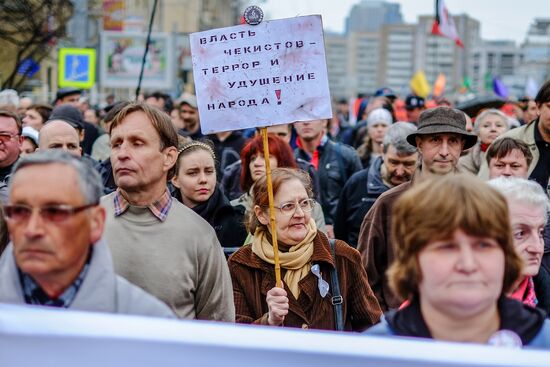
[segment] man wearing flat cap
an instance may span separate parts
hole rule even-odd
[[[358,243],[358,249],[361,253],[363,262],[366,268],[370,285],[384,311],[397,308],[404,301],[392,293],[385,275],[387,269],[394,259],[394,251],[390,237],[392,208],[397,199],[416,182],[432,175],[445,175],[457,172],[457,163],[462,151],[471,147],[476,143],[478,137],[466,131],[466,119],[464,113],[458,110],[447,107],[438,107],[423,111],[419,118],[418,129],[407,136],[407,141],[412,145],[417,147],[420,154],[419,165],[411,180],[389,190],[380,196],[366,215],[362,223]]]
[[[82,92],[82,90],[75,88],[70,87],[68,88],[62,88],[57,91],[56,96],[54,103],[57,106],[67,104],[77,108],[81,107],[80,106],[80,99]]]

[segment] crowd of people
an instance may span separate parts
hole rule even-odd
[[[345,100],[333,105],[334,117],[328,120],[302,121],[267,127],[276,225],[271,229],[263,140],[256,129],[202,135],[196,97],[186,94],[174,101],[167,95],[157,91],[135,101],[116,101],[112,95],[101,109],[92,107],[79,89],[60,89],[52,105],[20,97],[13,91],[0,91],[0,283],[0,302],[169,318],[209,320],[297,328],[363,332],[373,335],[419,337],[453,341],[550,348],[550,231],[549,227],[550,129],[550,81],[545,82],[535,98],[515,101],[512,116],[494,108],[484,108],[471,117],[445,100],[430,100],[411,95],[401,102],[390,88],[383,88],[349,106]],[[275,263],[280,264],[282,283],[276,283]]]

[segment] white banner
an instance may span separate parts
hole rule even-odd
[[[248,326],[212,322],[171,320],[70,311],[58,309],[0,304],[0,367],[34,366],[47,367],[77,366],[82,367],[158,366],[167,367],[197,366],[234,367],[308,367],[337,366],[356,367],[375,366],[379,367],[412,366],[434,367],[497,366],[550,367],[550,352],[522,350],[467,344],[448,343],[414,339],[373,337],[363,334],[310,331],[274,327]]]
[[[326,64],[321,15],[308,16],[264,22],[256,26],[243,25],[194,33],[190,35],[194,77],[202,132],[207,133],[319,119],[330,118],[332,114]]]

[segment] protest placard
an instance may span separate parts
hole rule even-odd
[[[216,132],[327,118],[332,116],[330,95],[328,83],[321,15],[314,15],[264,22],[256,26],[241,25],[190,34],[194,78],[202,131],[204,134]]]

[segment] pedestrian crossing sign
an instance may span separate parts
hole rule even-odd
[[[83,89],[89,89],[95,84],[96,60],[96,50],[89,48],[61,48],[59,51],[58,78],[58,87],[73,87]]]

